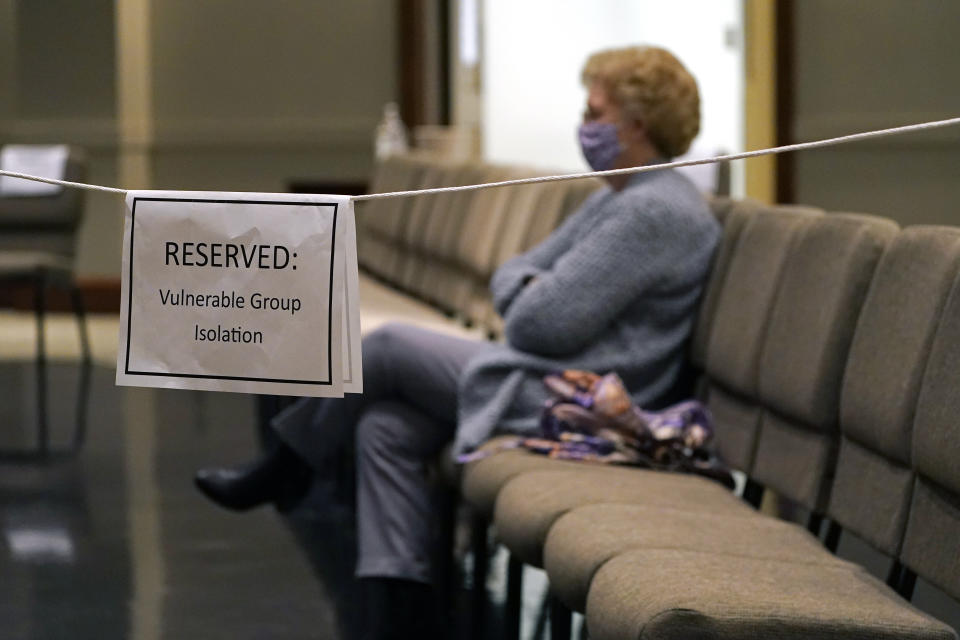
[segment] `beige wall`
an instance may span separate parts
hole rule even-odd
[[[231,0],[149,0],[143,3],[149,13],[149,78],[152,140],[147,148],[147,184],[119,185],[121,149],[117,128],[118,94],[114,0],[0,0],[0,142],[70,142],[87,148],[91,161],[91,180],[117,186],[162,188],[283,191],[289,178],[364,180],[372,163],[372,135],[384,102],[395,99],[396,80],[394,3],[377,0],[283,0],[244,4]],[[116,196],[91,193],[78,247],[78,270],[81,275],[118,275],[123,212]]]
[[[872,0],[869,4],[855,0],[806,0],[796,3],[796,113],[794,138],[799,141],[960,115],[960,41],[955,30],[960,23],[960,4],[952,0]],[[796,201],[837,210],[851,210],[887,215],[903,224],[922,223],[960,224],[960,128],[951,128],[932,133],[891,138],[796,155]]]
[[[105,0],[28,2],[24,0],[0,0],[0,64],[6,71],[0,71],[0,95],[4,96],[0,110],[0,142],[67,142],[85,147],[90,163],[89,180],[112,185],[116,180],[116,141],[115,122],[113,1]],[[116,197],[104,194],[92,194],[87,197],[86,217],[78,241],[78,266],[82,274],[113,274],[119,271],[119,228]]]
[[[304,0],[238,4],[234,0],[180,1],[153,2],[153,103],[156,142],[155,187],[179,187],[182,179],[195,185],[210,183],[211,188],[281,190],[288,177],[318,175],[336,178],[363,178],[370,167],[373,131],[384,103],[394,98],[395,86],[393,4],[379,0],[343,0],[319,2]],[[223,164],[232,155],[236,163]]]
[[[16,52],[15,6],[13,0],[0,0],[0,122],[8,121],[12,117],[14,108],[13,89],[15,84]]]

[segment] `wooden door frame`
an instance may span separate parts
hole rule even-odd
[[[426,124],[450,124],[451,105],[450,94],[450,58],[451,28],[450,21],[452,0],[396,0],[397,56],[398,61],[397,74],[398,102],[402,119],[410,127]],[[432,73],[436,74],[436,93],[430,91]]]
[[[794,136],[795,104],[795,0],[777,0],[775,28],[776,63],[776,142],[778,146],[793,144],[797,141]],[[790,153],[777,156],[776,173],[776,198],[778,203],[795,203],[795,155]]]

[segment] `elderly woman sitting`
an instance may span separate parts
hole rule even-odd
[[[681,174],[668,170],[607,178],[608,186],[589,197],[575,214],[540,245],[500,266],[490,283],[495,306],[504,319],[506,344],[457,339],[402,325],[390,325],[368,336],[363,343],[364,394],[340,399],[302,399],[272,421],[282,444],[241,468],[200,470],[195,481],[214,502],[237,511],[278,500],[289,502],[306,492],[312,470],[322,470],[344,451],[345,438],[356,433],[358,554],[357,575],[381,604],[377,617],[383,622],[372,635],[389,636],[395,613],[416,620],[417,602],[425,603],[431,578],[434,509],[425,472],[426,462],[452,440],[456,454],[472,450],[498,431],[529,433],[535,429],[546,394],[540,379],[545,373],[571,368],[618,373],[640,406],[657,406],[676,388],[684,365],[684,349],[720,229],[696,188]],[[595,171],[660,163],[686,151],[699,129],[699,99],[696,81],[673,55],[656,47],[634,47],[597,53],[588,60],[581,76],[588,95],[579,137],[585,159]]]

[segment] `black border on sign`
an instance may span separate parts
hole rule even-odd
[[[128,294],[127,341],[124,374],[129,375],[209,379],[327,386],[332,385],[332,308],[338,203],[315,203],[299,201],[241,200],[223,200],[151,197],[134,197],[131,209]],[[132,285],[133,281],[135,214],[138,201],[152,201],[225,204],[262,204],[300,206],[333,207],[333,223],[331,233],[331,241],[328,313],[328,378],[324,380],[307,380],[262,378],[235,376],[223,376],[162,372],[131,371],[129,366],[132,322]]]

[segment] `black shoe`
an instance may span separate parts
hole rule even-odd
[[[244,511],[273,502],[280,511],[287,511],[296,506],[309,490],[313,473],[311,468],[289,448],[281,443],[254,461],[233,468],[210,468],[197,471],[194,480],[197,487],[205,496],[222,507],[235,511]]]

